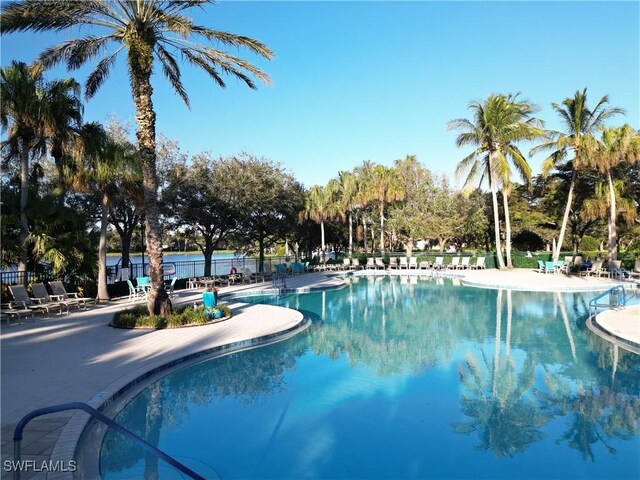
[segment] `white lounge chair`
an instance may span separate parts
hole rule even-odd
[[[472,257],[466,256],[464,257],[462,257],[461,262],[457,265],[457,269],[466,269],[470,268],[470,258]]]
[[[409,259],[408,269],[418,269],[417,257],[413,256]]]
[[[485,257],[477,257],[475,265],[471,265],[470,268],[473,269],[485,269]]]
[[[399,268],[400,269],[408,269],[408,264],[407,257],[400,257]]]
[[[452,269],[457,269],[460,263],[461,257],[457,257],[459,256],[455,257],[452,257],[451,262],[448,266],[447,264],[447,268]]]
[[[375,268],[385,270],[386,266],[385,266],[382,258],[380,257],[376,257],[375,260]]]
[[[354,258],[351,260],[352,266],[352,267],[354,270],[358,270],[363,269],[363,266],[361,266],[358,258]]]
[[[419,262],[419,269],[429,269],[431,266],[431,264],[426,260]]]
[[[351,262],[350,258],[344,258],[343,261],[342,270],[350,270],[351,268]]]
[[[444,267],[444,257],[436,257],[435,263],[433,264],[432,268],[435,269],[443,269]]]
[[[391,257],[389,263],[389,268],[392,269],[398,269],[398,258],[396,257]]]
[[[368,256],[367,261],[365,268],[368,269],[375,269],[374,257],[369,257]]]

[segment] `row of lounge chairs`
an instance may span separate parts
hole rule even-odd
[[[567,274],[572,271],[578,272],[580,276],[589,277],[612,277],[616,276],[622,279],[640,277],[640,260],[636,260],[633,272],[623,269],[619,260],[609,262],[605,268],[604,264],[604,260],[598,259],[593,261],[590,265],[585,268],[581,256],[566,256],[564,260],[550,261],[544,261],[538,260],[538,272],[548,274],[558,274],[562,273]]]
[[[347,258],[343,259],[343,264],[323,264],[312,267],[315,271],[338,270],[383,269],[381,270],[404,269],[410,270],[417,269],[485,269],[485,257],[477,257],[475,265],[470,263],[471,257],[467,256],[463,257],[453,257],[450,264],[444,264],[444,257],[436,257],[435,261],[433,264],[428,261],[422,261],[418,263],[417,257],[413,256],[411,257],[391,257],[389,261],[389,266],[385,265],[381,257],[369,257],[365,265],[360,264],[359,259],[355,258],[351,259]]]
[[[221,287],[233,284],[249,284],[253,283],[264,282],[271,278],[271,273],[260,273],[252,272],[247,268],[242,268],[236,273],[231,273],[227,275],[192,277],[187,280],[187,289],[202,288]]]
[[[62,314],[63,312],[68,314],[71,308],[79,308],[86,309],[89,304],[95,304],[95,299],[86,297],[79,297],[77,293],[68,293],[61,281],[50,281],[49,284],[52,293],[50,295],[44,283],[35,283],[31,285],[32,290],[34,297],[30,297],[26,289],[23,285],[14,285],[8,286],[13,297],[13,301],[7,303],[3,303],[1,312],[4,319],[19,318],[31,316],[37,313],[44,314],[48,316],[52,313]]]

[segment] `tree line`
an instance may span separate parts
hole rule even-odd
[[[164,170],[158,156],[163,146],[156,137],[151,78],[155,64],[188,107],[189,103],[176,54],[189,64],[202,69],[218,87],[225,87],[223,76],[229,75],[253,89],[270,81],[268,75],[245,60],[208,44],[242,49],[269,61],[274,53],[258,40],[197,25],[184,12],[203,5],[207,0],[122,2],[54,0],[39,2],[20,0],[2,5],[0,32],[61,31],[74,27],[101,28],[101,34],[71,39],[45,50],[31,66],[17,61],[2,69],[1,122],[7,137],[3,144],[2,265],[15,264],[21,272],[41,260],[79,274],[98,264],[99,297],[106,297],[106,231],[110,222],[121,237],[124,252],[139,221],[144,225],[152,287],[149,302],[149,313],[166,314],[171,306],[163,284],[162,235],[166,227],[193,231],[206,258],[222,240],[242,239],[263,254],[265,245],[287,238],[298,239],[309,252],[318,244],[310,235],[316,222],[320,228],[319,248],[325,250],[325,222],[329,227],[328,236],[338,237],[341,224],[349,228],[348,252],[360,241],[365,252],[376,248],[382,253],[401,244],[410,250],[416,240],[436,241],[441,248],[448,244],[496,248],[500,268],[511,266],[512,221],[528,225],[528,231],[547,241],[559,232],[552,257],[557,259],[568,235],[576,249],[576,240],[599,232],[601,218],[606,220],[608,257],[615,260],[621,237],[638,238],[638,184],[639,132],[629,125],[606,127],[606,121],[624,112],[602,97],[592,109],[587,102],[586,89],[553,106],[564,124],[564,131],[548,131],[534,115],[538,107],[515,94],[494,94],[484,101],[470,103],[473,118],[452,120],[448,127],[460,132],[456,141],[459,147],[474,147],[458,165],[458,176],[467,175],[463,192],[454,191],[446,179],[433,177],[411,155],[390,167],[366,162],[325,185],[312,187],[308,192],[276,162],[245,155],[215,160],[200,156],[191,163],[177,163]],[[107,79],[119,53],[125,51],[136,117],[136,143],[97,123],[83,123],[79,83],[73,79],[46,81],[43,71],[62,62],[72,71],[102,56],[84,84],[85,99],[90,99]],[[539,143],[531,152],[548,151],[541,176],[534,177],[519,144],[526,141]],[[487,210],[485,196],[475,185],[484,181],[488,183],[490,206]],[[511,181],[514,167],[525,185]],[[202,198],[188,198],[184,191],[195,193],[197,188]],[[203,200],[213,194],[215,209]],[[39,160],[51,156],[54,167]],[[98,217],[100,229],[93,228]]]

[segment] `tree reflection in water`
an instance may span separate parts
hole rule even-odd
[[[369,277],[356,280],[340,290],[297,295],[244,299],[249,302],[276,304],[300,309],[316,317],[310,331],[278,345],[244,352],[189,367],[187,375],[169,375],[142,392],[118,417],[119,422],[156,444],[165,432],[187,419],[198,405],[213,408],[225,398],[250,405],[288,389],[285,379],[293,377],[300,358],[310,363],[315,358],[343,361],[346,368],[356,372],[365,369],[381,379],[407,378],[419,379],[436,369],[444,371],[457,366],[457,385],[451,401],[459,404],[459,415],[446,422],[453,427],[448,435],[471,435],[478,450],[489,452],[493,458],[512,458],[542,440],[578,450],[584,459],[595,459],[594,444],[599,443],[610,453],[615,455],[615,441],[637,438],[640,406],[640,357],[616,349],[583,327],[587,306],[584,294],[541,294],[454,286],[450,280],[420,281],[406,277],[387,279]],[[158,467],[136,447],[109,433],[103,446],[102,461],[113,471],[127,469],[136,464],[146,466],[145,475],[155,479]],[[318,406],[329,417],[334,404],[328,402]],[[550,422],[560,422],[561,432],[549,427]],[[289,399],[281,415],[286,415]]]

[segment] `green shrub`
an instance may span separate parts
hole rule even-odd
[[[585,235],[582,239],[580,243],[579,249],[582,251],[597,251],[599,247],[599,243],[598,242],[594,237],[587,235]]]
[[[173,328],[177,328],[194,325],[202,325],[213,321],[207,314],[207,310],[202,306],[197,306],[188,305],[186,306],[172,307],[172,312],[167,319],[159,316],[149,316],[146,306],[138,306],[116,313],[110,325],[119,328],[151,328],[156,329]],[[231,316],[231,309],[226,305],[218,305],[212,310],[220,310],[223,318]]]

